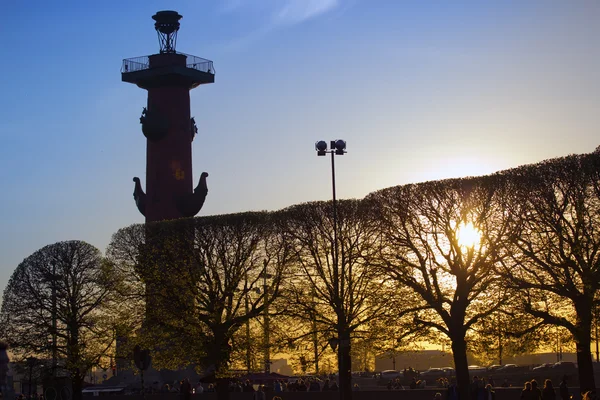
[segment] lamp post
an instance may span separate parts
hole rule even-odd
[[[313,350],[315,369],[315,375],[318,376],[319,374],[319,359],[318,361],[319,356],[318,335],[317,331],[316,310],[316,291],[314,286],[311,291],[312,303],[311,302],[312,310],[311,315],[312,329],[313,331],[312,336],[313,346]]]
[[[250,321],[248,318],[245,323],[246,327],[246,367],[248,375],[251,371],[252,363],[251,364],[252,356],[251,348],[250,325]],[[249,309],[248,278],[246,272],[245,279],[245,288],[244,286],[245,294],[244,293],[245,300],[245,314],[248,315],[249,313]]]
[[[56,270],[56,264],[55,261],[52,265],[52,367],[51,365],[52,373],[52,379],[56,378],[57,358],[57,292],[56,283],[57,279]]]
[[[273,277],[267,273],[267,260],[264,260],[262,276],[263,279],[264,311],[264,368],[265,374],[270,374],[270,337],[269,314],[268,289],[267,278]]]
[[[328,148],[327,143],[322,140],[315,143],[315,148],[318,156],[324,156],[329,152],[331,155],[332,185],[333,203],[332,201],[333,215],[333,274],[332,278],[337,297],[341,299],[345,298],[345,269],[343,264],[339,264],[338,244],[337,207],[335,176],[335,155],[344,155],[346,152],[346,141],[339,139],[330,141]],[[351,399],[352,395],[351,388],[350,363],[349,353],[350,343],[350,336],[347,327],[342,326],[343,321],[340,321],[338,316],[337,338],[330,339],[330,344],[333,348],[337,347],[338,367],[338,371],[340,387],[340,398],[343,400]]]

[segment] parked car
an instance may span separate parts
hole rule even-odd
[[[445,375],[450,376],[455,374],[455,369],[452,367],[443,367],[441,368]]]
[[[505,364],[505,365],[497,369],[498,372],[507,372],[518,368],[520,367],[516,364]]]
[[[400,372],[396,370],[385,370],[381,372],[381,378],[386,380],[390,380],[394,379],[399,378],[402,376],[401,372]]]
[[[573,372],[577,370],[577,366],[578,365],[573,362],[565,361],[561,361],[552,365],[552,370],[558,370],[562,372]]]
[[[498,370],[498,369],[502,368],[502,365],[492,365],[488,367],[487,366],[487,370],[491,372],[494,371]]]
[[[469,365],[468,368],[470,374],[479,374],[486,373],[488,368],[480,366],[476,365]]]
[[[420,373],[420,376],[424,377],[426,376],[439,375],[443,375],[444,373],[444,371],[440,368],[429,368],[429,369]]]
[[[531,369],[534,371],[539,371],[546,370],[551,368],[553,364],[548,363],[544,363],[544,364],[539,365]]]

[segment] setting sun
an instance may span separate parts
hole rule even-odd
[[[458,242],[461,247],[472,248],[479,244],[481,236],[481,232],[470,222],[466,223],[461,223],[458,227],[456,233],[457,238]]]

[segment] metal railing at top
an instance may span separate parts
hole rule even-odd
[[[186,56],[186,67],[215,75],[215,70],[212,61],[195,56],[182,53],[178,53]],[[143,56],[123,60],[121,71],[123,73],[140,71],[150,69],[149,56]]]
[[[150,68],[149,64],[149,60],[148,56],[139,57],[128,59],[124,59],[121,70],[122,73],[132,72],[144,70]]]

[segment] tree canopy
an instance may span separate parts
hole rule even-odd
[[[600,153],[564,157],[506,171],[503,175],[509,178],[512,184],[505,208],[510,218],[513,232],[507,239],[510,257],[501,264],[500,274],[523,296],[522,308],[543,324],[564,327],[570,332],[576,344],[581,389],[587,391],[595,388],[590,349],[593,314],[598,302],[600,277]]]
[[[6,340],[20,359],[33,355],[53,355],[77,381],[111,349],[115,337],[129,339],[123,343],[124,357],[133,343],[153,350],[155,368],[176,368],[192,363],[213,376],[225,376],[235,355],[250,369],[257,365],[255,352],[261,351],[267,367],[273,342],[278,349],[313,348],[312,360],[297,352],[299,366],[306,371],[312,362],[316,370],[329,345],[336,348],[342,390],[349,391],[351,355],[359,356],[366,368],[367,351],[376,349],[392,353],[405,346],[408,337],[451,343],[459,386],[465,397],[469,382],[466,353],[469,348],[494,361],[507,354],[534,350],[550,330],[569,332],[576,346],[581,387],[586,390],[595,388],[590,352],[591,328],[600,299],[600,152],[560,158],[484,176],[403,185],[374,192],[363,199],[298,204],[276,212],[249,212],[128,226],[114,234],[105,260],[94,247],[79,241],[61,242],[40,249],[18,265],[5,291],[1,313],[0,338]],[[262,323],[263,345],[251,343]]]
[[[0,332],[2,339],[7,342],[18,361],[30,357],[53,359],[53,364],[47,369],[48,374],[61,374],[64,370],[71,375],[75,397],[80,398],[83,379],[87,371],[111,353],[115,334],[111,311],[117,280],[111,265],[104,261],[99,250],[83,241],[67,241],[49,245],[37,251],[21,262],[14,272],[4,292],[0,318],[2,322]]]

